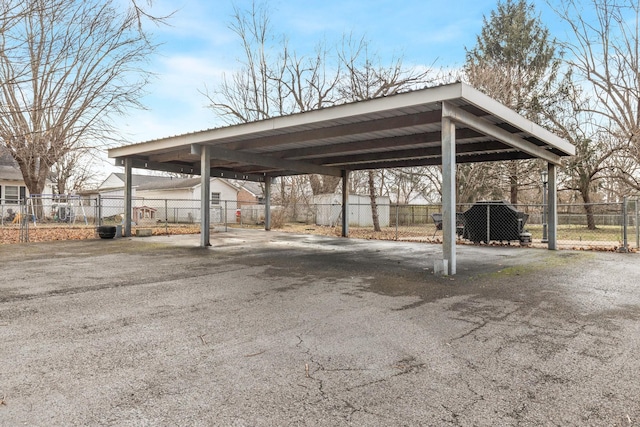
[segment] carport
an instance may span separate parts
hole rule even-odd
[[[348,179],[351,171],[360,170],[435,165],[442,166],[443,255],[442,270],[449,275],[456,274],[456,163],[540,158],[548,164],[548,247],[555,251],[557,238],[557,207],[556,168],[560,165],[561,157],[575,154],[574,146],[464,83],[455,83],[405,93],[249,123],[218,128],[129,145],[109,150],[109,156],[125,169],[125,214],[123,235],[131,234],[132,193],[131,178],[133,168],[201,175],[201,230],[209,230],[210,176],[265,182],[265,229],[270,230],[270,184],[274,177],[301,174],[318,174],[342,177],[342,234],[348,238]],[[210,246],[209,232],[201,232],[200,246]]]

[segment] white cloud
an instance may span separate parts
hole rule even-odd
[[[132,111],[126,117],[117,119],[117,125],[126,139],[138,142],[173,135],[191,132],[219,126],[213,113],[206,108],[207,100],[199,91],[204,89],[205,84],[210,88],[218,85],[224,72],[231,71],[221,67],[209,58],[186,55],[177,55],[169,57],[165,57],[156,62],[154,70],[157,76],[147,88],[148,93],[141,101],[148,109],[144,111]]]

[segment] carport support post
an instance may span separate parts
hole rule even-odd
[[[101,226],[102,224],[102,202],[101,195],[99,194],[97,195],[96,204],[96,225]]]
[[[124,167],[125,171],[124,176],[124,219],[123,217],[124,224],[124,228],[123,237],[131,237],[132,209],[132,166],[133,162],[131,158],[128,157],[124,159]]]
[[[548,205],[547,209],[548,211],[547,215],[548,227],[548,250],[557,250],[557,228],[558,224],[557,203],[557,181],[556,166],[550,162],[548,165]]]
[[[342,237],[349,237],[349,184],[349,179],[350,171],[344,169],[342,172]]]
[[[199,147],[201,160],[201,237],[200,246],[203,247],[211,246],[210,241],[210,179],[211,157],[209,146],[204,145]]]
[[[265,176],[265,199],[264,197],[265,203],[265,210],[264,214],[265,222],[265,231],[271,231],[271,186],[272,180],[271,176]]]
[[[442,116],[442,132],[441,136],[442,150],[442,173],[443,177],[442,186],[442,214],[443,246],[443,258],[442,273],[445,275],[456,275],[456,214],[455,210],[456,204],[455,184],[456,178],[455,126],[455,125],[448,117]],[[446,109],[445,103],[443,103],[443,114]],[[434,268],[434,272],[439,269]]]

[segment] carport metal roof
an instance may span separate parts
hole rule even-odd
[[[455,147],[457,163],[539,158],[558,165],[562,156],[573,155],[575,147],[466,84],[456,83],[254,122],[196,132],[110,149],[108,157],[115,158],[117,165],[124,165],[124,158],[130,158],[134,168],[200,174],[200,151],[192,145],[211,146],[211,175],[263,182],[265,175],[276,176],[310,173],[341,176],[341,171],[435,165],[442,164],[441,134],[443,115],[456,123]]]
[[[575,154],[574,146],[466,84],[455,83],[446,85],[280,117],[159,139],[109,150],[109,157],[116,159],[116,164],[125,166],[125,235],[130,235],[131,195],[131,168],[139,168],[201,175],[201,230],[208,230],[210,225],[209,198],[209,176],[266,182],[265,229],[270,227],[270,184],[272,177],[297,174],[320,174],[343,177],[343,235],[348,235],[347,182],[350,171],[357,170],[436,165],[442,165],[443,258],[440,270],[447,274],[456,274],[455,230],[455,163],[540,158],[547,162],[549,171],[549,249],[556,249],[557,210],[556,205],[556,165],[560,164],[561,157]],[[209,233],[201,233],[201,246],[209,246]]]

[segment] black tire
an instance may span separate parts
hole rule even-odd
[[[97,232],[100,238],[103,239],[111,239],[115,237],[116,233],[116,227],[114,226],[101,226],[97,227]]]

